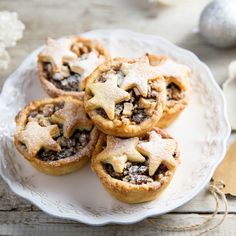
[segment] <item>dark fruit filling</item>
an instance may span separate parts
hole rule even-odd
[[[51,63],[47,62],[43,62],[43,71],[44,77],[48,79],[50,82],[54,84],[56,88],[66,91],[72,91],[76,92],[81,91],[80,86],[79,86],[82,79],[83,79],[81,75],[78,73],[73,72],[67,64],[64,64],[62,69],[60,73],[55,73],[53,72]],[[76,54],[77,54],[78,58],[81,57],[86,54],[90,53],[92,50],[91,46],[84,44],[80,42],[77,42],[72,45],[71,50],[72,51]]]
[[[132,124],[139,124],[141,123],[150,117],[153,113],[157,104],[158,104],[158,97],[159,93],[152,85],[149,85],[149,89],[148,94],[146,98],[142,97],[142,96],[136,88],[128,90],[130,94],[131,99],[129,101],[125,101],[115,105],[115,118],[119,120],[128,119],[129,119]],[[117,71],[114,70],[108,73],[111,73],[118,74],[118,86],[119,84],[119,78],[122,82],[124,75],[122,72],[117,69]],[[99,115],[103,116],[103,118],[108,119],[106,113],[102,108],[98,108],[96,111]],[[95,82],[105,82],[109,76],[105,73]],[[151,104],[151,108],[145,107],[144,106],[140,100],[144,99]]]
[[[38,152],[37,158],[43,161],[54,161],[66,158],[74,155],[80,153],[81,150],[87,145],[90,140],[90,131],[76,129],[72,136],[69,138],[64,137],[63,132],[63,126],[59,124],[57,124],[59,128],[60,132],[59,136],[54,138],[54,139],[61,147],[61,151],[59,152],[54,151],[50,150],[42,149]],[[30,113],[28,117],[28,122],[34,120],[38,122],[41,126],[46,126],[51,125],[53,124],[50,119],[51,115],[52,115],[58,110],[63,108],[64,107],[64,103],[58,103],[56,104],[47,104],[38,108],[37,110],[30,112]],[[26,148],[27,147],[23,144],[24,148]]]
[[[65,91],[75,91],[73,92],[81,91],[80,86],[79,86],[82,79],[81,75],[70,70],[69,66],[65,65],[64,68],[64,73],[59,73],[53,74],[52,67],[53,66],[49,63],[43,63],[43,69],[44,77],[46,78],[58,88]]]
[[[175,84],[174,83],[170,83],[167,87],[167,100],[173,100],[177,101],[183,98],[183,93],[179,87]]]
[[[60,136],[56,138],[54,138],[56,141],[61,147],[61,151],[57,152],[49,150],[42,149],[38,154],[38,158],[43,161],[54,161],[66,158],[74,155],[78,153],[88,144],[90,137],[90,133],[91,132],[83,130],[85,131],[76,130],[72,136],[68,139],[63,136],[63,130],[61,126],[60,129]]]
[[[157,170],[155,174],[153,176],[149,176],[148,171],[148,163],[147,161],[143,163],[137,163],[127,162],[123,171],[123,173],[119,173],[115,172],[111,164],[103,164],[103,166],[107,173],[112,177],[119,180],[133,184],[139,185],[144,184],[151,183],[155,181],[160,181],[164,176],[168,176],[169,175],[168,170],[168,168],[162,164],[160,166]]]

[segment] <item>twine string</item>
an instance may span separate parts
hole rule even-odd
[[[224,181],[218,181],[220,182],[216,182],[210,185],[210,189],[209,189],[211,193],[213,193],[217,195],[217,198],[219,195],[224,204],[224,212],[223,216],[219,222],[215,225],[207,229],[206,229],[198,234],[199,235],[205,234],[206,233],[216,228],[221,225],[224,221],[228,213],[228,205],[226,197],[222,190],[225,186],[223,182]],[[218,197],[218,201],[219,203],[219,199]]]
[[[198,223],[189,225],[177,226],[168,226],[154,222],[154,220],[149,220],[149,222],[159,229],[167,231],[183,231],[194,230],[199,229],[211,222],[215,217],[219,211],[219,207],[220,199],[223,201],[224,205],[224,213],[220,221],[215,225],[204,230],[198,234],[196,235],[201,235],[210,231],[216,228],[223,223],[228,213],[228,205],[227,200],[225,195],[222,191],[225,185],[224,185],[223,181],[215,182],[214,181],[210,184],[209,189],[210,192],[214,198],[216,205],[215,203],[215,208],[213,213],[206,218],[203,222]]]

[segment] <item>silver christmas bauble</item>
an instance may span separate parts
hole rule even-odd
[[[236,0],[216,0],[209,3],[204,9],[201,14],[199,22],[199,29],[200,33],[207,42],[215,46],[220,47],[229,47],[236,46]]]

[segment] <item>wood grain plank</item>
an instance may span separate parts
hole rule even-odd
[[[4,179],[0,178],[0,211],[38,211],[38,208],[34,207],[31,203],[27,201],[13,193],[8,186],[3,180]]]
[[[83,236],[84,235],[88,236],[93,235],[101,236],[106,235],[112,235],[123,236],[127,235],[131,236],[144,235],[152,236],[157,235],[196,235],[196,233],[201,231],[191,231],[179,233],[161,231],[156,224],[167,225],[178,225],[198,223],[204,221],[208,215],[203,215],[193,214],[189,215],[177,214],[169,214],[159,218],[154,218],[142,221],[142,222],[130,225],[111,225],[94,227],[79,223],[60,219],[48,216],[40,212],[10,212],[6,213],[0,212],[0,235],[22,235],[26,236],[30,235],[39,236],[46,233],[46,235],[58,235],[56,236],[68,235],[72,236],[77,235]],[[236,216],[231,214],[228,217],[224,224],[217,229],[206,235],[235,235],[236,229],[235,220],[236,222]],[[218,215],[212,224],[216,224],[221,219],[222,215]]]

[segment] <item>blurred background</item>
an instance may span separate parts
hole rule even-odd
[[[208,45],[197,32],[199,19],[202,9],[211,1],[207,0],[162,0],[158,1],[154,0],[79,0],[75,1],[59,0],[0,0],[0,10],[14,11],[18,13],[18,18],[25,24],[25,28],[22,39],[18,41],[16,46],[8,49],[11,59],[8,69],[0,71],[0,87],[7,77],[21,62],[31,51],[43,44],[48,36],[55,38],[70,34],[75,34],[95,29],[105,29],[124,28],[143,33],[158,35],[163,37],[180,46],[191,50],[202,60],[208,64],[217,80],[221,84],[226,77],[228,64],[233,60],[236,54],[236,48],[220,49]]]

